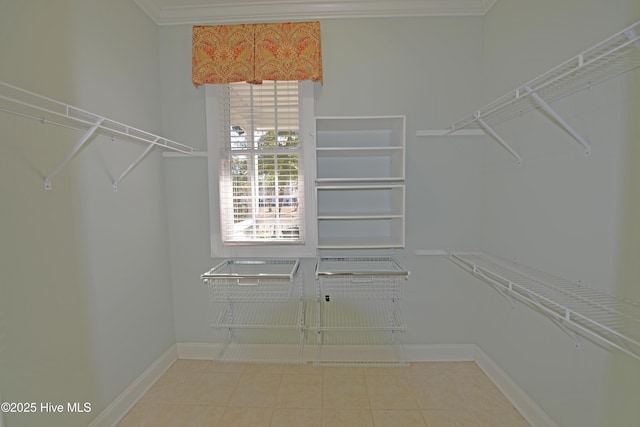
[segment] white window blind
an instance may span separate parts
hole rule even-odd
[[[297,81],[265,81],[260,85],[237,83],[219,86],[219,98],[223,104],[219,110],[223,114],[220,139],[223,145],[220,172],[220,211],[222,241],[226,244],[244,244],[305,243],[304,212],[304,192],[303,161],[299,121],[299,86]]]

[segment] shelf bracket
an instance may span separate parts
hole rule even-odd
[[[516,152],[481,118],[479,112],[475,114],[475,120],[482,130],[491,137],[518,160],[518,165],[522,164],[522,159],[520,155]]]
[[[129,166],[120,176],[120,177],[113,182],[113,191],[116,192],[118,191],[118,187],[121,181],[144,159],[155,146],[155,144],[161,137],[156,137],[153,143],[149,144],[140,156],[132,163]]]
[[[493,289],[497,292],[509,302],[510,302],[512,309],[516,309],[515,301],[513,297],[510,292],[512,291],[511,286],[511,282],[509,285],[508,292],[501,287],[495,284],[494,280],[487,276],[483,271],[478,268],[478,266],[474,265],[472,270],[473,274],[483,280],[490,285],[492,289]]]
[[[46,178],[44,182],[44,188],[47,190],[51,190],[52,186],[52,180],[81,149],[86,145],[90,138],[94,135],[96,131],[101,125],[105,119],[100,117],[85,133],[63,160]]]
[[[534,91],[533,92],[529,86],[524,87],[528,91],[527,96],[528,94],[536,105],[555,120],[555,123],[572,136],[585,150],[585,155],[590,155],[591,147],[589,143],[576,131],[547,103]]]
[[[579,334],[567,327],[564,323],[565,320],[571,323],[570,317],[570,313],[566,311],[565,318],[561,319],[551,316],[547,316],[550,320],[564,332],[572,339],[574,343],[576,348],[580,348],[581,342]]]

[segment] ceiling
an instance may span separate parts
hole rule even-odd
[[[157,25],[176,25],[180,24],[203,25],[308,20],[335,18],[385,17],[434,16],[473,16],[484,15],[498,0],[292,0],[133,0]]]

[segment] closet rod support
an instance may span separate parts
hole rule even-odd
[[[154,142],[148,145],[141,155],[132,163],[129,166],[120,176],[120,177],[113,182],[113,191],[116,192],[118,191],[118,187],[121,181],[140,163],[141,163],[144,159],[155,146],[155,144],[159,139],[161,137],[156,137]]]
[[[484,132],[490,136],[518,160],[518,164],[521,165],[522,163],[522,159],[520,155],[516,152],[490,127],[488,125],[483,119],[482,120],[477,112],[475,120]]]
[[[535,104],[546,113],[554,119],[557,125],[558,125],[571,135],[577,142],[585,148],[585,155],[590,155],[591,147],[589,143],[576,131],[547,103],[534,91],[531,90],[529,86],[525,86],[525,88]]]
[[[95,133],[105,119],[100,117],[85,133],[63,160],[45,179],[44,186],[46,190],[51,190],[52,186],[52,180],[81,149],[86,145],[89,140]]]

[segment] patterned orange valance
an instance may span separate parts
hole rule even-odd
[[[192,80],[195,87],[207,83],[229,83],[243,81],[260,84],[264,80],[309,80],[322,82],[322,63],[319,22],[302,22],[298,23],[250,24],[211,26],[194,26],[192,37],[193,46],[192,55]]]

